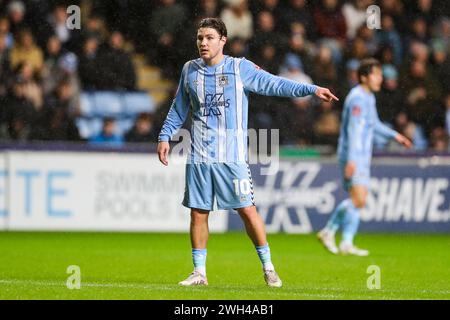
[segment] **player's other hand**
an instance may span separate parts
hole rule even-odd
[[[409,139],[404,136],[400,134],[398,134],[395,138],[396,141],[400,144],[409,149],[412,147],[412,143]]]
[[[168,166],[168,155],[170,148],[170,146],[168,142],[164,141],[160,141],[158,144],[157,149],[157,151],[160,162],[166,166]]]
[[[346,179],[350,179],[354,174],[356,170],[356,164],[353,162],[348,162],[345,167],[344,174]]]
[[[321,87],[317,87],[315,94],[317,97],[327,102],[331,102],[333,100],[339,101],[339,99],[334,95],[333,95],[329,89]]]

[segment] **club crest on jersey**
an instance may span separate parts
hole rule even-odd
[[[352,115],[355,116],[360,116],[361,112],[361,108],[357,105],[355,105],[352,109]]]
[[[218,77],[218,83],[219,87],[224,87],[228,85],[228,76],[223,75]]]

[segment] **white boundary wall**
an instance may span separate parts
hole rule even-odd
[[[181,205],[184,191],[184,180],[185,168],[182,160],[171,157],[171,163],[168,168],[160,164],[155,154],[86,153],[66,152],[14,152],[0,152],[0,229],[7,230],[75,230],[116,231],[165,231],[184,232],[189,230],[189,210]],[[224,212],[215,212],[210,214],[210,230],[214,232],[224,232],[227,228],[228,215]]]

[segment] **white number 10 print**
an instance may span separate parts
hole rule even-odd
[[[236,195],[239,196],[240,194],[247,195],[251,192],[251,187],[250,183],[248,179],[244,179],[238,180],[240,179],[234,179],[233,182]]]

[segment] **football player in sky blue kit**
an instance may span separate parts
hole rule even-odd
[[[376,59],[364,59],[358,69],[359,84],[350,91],[345,99],[338,148],[338,158],[342,172],[344,189],[349,192],[350,198],[341,202],[332,214],[326,226],[318,234],[318,238],[328,250],[334,254],[340,253],[346,255],[368,256],[369,251],[357,248],[353,243],[353,239],[357,232],[361,209],[365,207],[370,181],[370,167],[374,134],[393,139],[407,148],[411,148],[411,143],[407,138],[383,124],[378,117],[374,92],[379,92],[383,79],[381,65]],[[342,226],[342,240],[338,249],[335,243],[335,233]]]
[[[208,232],[208,216],[216,200],[218,209],[235,209],[243,220],[246,230],[254,245],[263,266],[264,278],[269,286],[280,287],[282,283],[272,264],[270,250],[266,237],[264,222],[257,212],[254,200],[251,174],[247,162],[247,133],[248,99],[249,91],[265,95],[291,97],[301,97],[313,94],[327,102],[337,98],[327,89],[312,85],[298,83],[267,73],[251,62],[243,58],[235,58],[222,54],[227,38],[226,25],[218,18],[206,18],[199,23],[197,34],[197,45],[200,58],[186,62],[183,68],[176,96],[159,135],[158,151],[159,159],[164,165],[168,165],[169,141],[184,123],[189,113],[191,114],[191,146],[186,167],[186,184],[183,205],[191,209],[191,220],[190,231],[194,271],[179,285],[207,285],[206,266]]]

